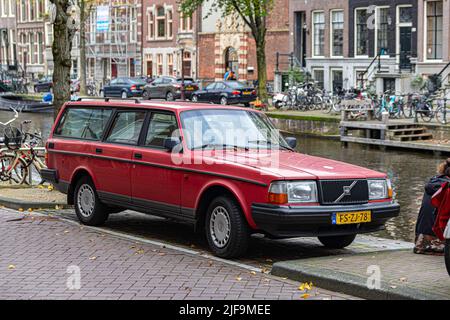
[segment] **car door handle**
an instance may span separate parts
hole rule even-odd
[[[142,159],[143,157],[143,155],[141,154],[136,154],[133,156],[137,159]]]
[[[103,150],[99,148],[97,148],[96,151],[97,154],[102,154],[103,152]]]

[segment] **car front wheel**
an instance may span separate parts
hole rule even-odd
[[[75,188],[74,197],[74,201],[76,214],[78,218],[83,224],[91,226],[99,226],[105,223],[108,218],[108,211],[105,205],[101,203],[98,197],[95,186],[90,178],[85,176],[79,180]]]
[[[128,95],[126,91],[123,91],[121,97],[123,99],[127,99],[128,97]]]
[[[150,95],[148,91],[146,90],[144,90],[143,95],[143,99],[148,100],[150,100]]]
[[[342,249],[352,244],[356,237],[356,235],[346,235],[342,236],[334,236],[318,237],[319,241],[327,248],[334,249]]]
[[[243,255],[246,251],[248,247],[249,237],[249,232],[247,223],[239,206],[235,199],[229,196],[220,196],[213,200],[208,209],[206,217],[205,229],[208,243],[214,254],[223,258],[235,258]]]
[[[198,96],[197,95],[193,95],[191,99],[192,102],[197,103],[198,101]]]

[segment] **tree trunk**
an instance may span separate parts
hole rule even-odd
[[[267,70],[266,65],[265,42],[265,38],[260,39],[255,39],[256,47],[257,62],[258,80],[258,95],[260,100],[267,106],[268,104],[268,96],[266,84],[267,82]]]
[[[64,103],[70,100],[71,95],[70,90],[71,83],[70,78],[70,74],[72,63],[71,55],[72,47],[72,42],[75,30],[69,29],[67,23],[68,19],[67,12],[69,5],[69,0],[52,0],[50,1],[56,5],[56,13],[55,20],[53,24],[54,37],[52,49],[54,64],[53,82],[54,102],[54,116],[55,119]]]
[[[86,81],[87,77],[86,74],[87,70],[86,69],[86,30],[85,25],[87,13],[86,10],[86,5],[85,0],[80,0],[80,77],[79,75],[80,83],[80,96],[87,96]]]

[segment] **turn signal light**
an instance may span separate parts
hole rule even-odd
[[[288,195],[283,193],[277,194],[279,193],[269,193],[268,202],[274,204],[287,204],[288,202]]]

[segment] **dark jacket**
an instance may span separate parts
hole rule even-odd
[[[433,227],[435,223],[436,217],[436,209],[431,204],[431,199],[434,194],[441,188],[442,184],[446,182],[450,182],[450,178],[446,176],[437,176],[430,179],[430,181],[426,184],[425,188],[425,192],[423,198],[422,203],[416,225],[416,235],[423,234],[425,235],[436,236],[433,231]]]

